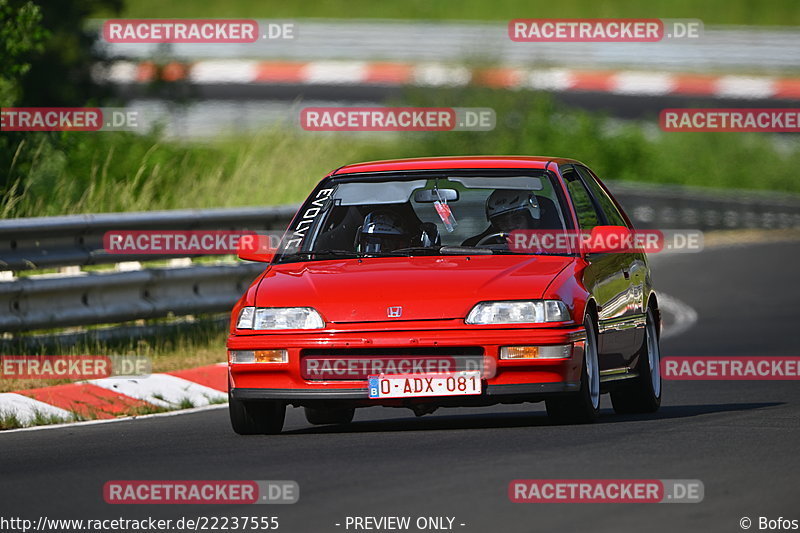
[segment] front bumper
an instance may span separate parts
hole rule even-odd
[[[525,401],[540,401],[548,397],[571,392],[578,392],[581,383],[555,382],[549,383],[487,385],[481,396],[437,397],[418,397],[402,399],[384,400],[369,399],[367,388],[349,389],[266,389],[262,388],[250,389],[235,388],[231,390],[231,395],[234,399],[249,401],[282,401],[289,404],[306,405],[341,403],[358,406],[379,405],[404,406],[417,403],[432,403],[442,406],[477,406],[501,403],[517,403]]]
[[[231,397],[241,400],[277,400],[299,405],[341,401],[358,405],[406,405],[410,403],[435,403],[439,405],[471,405],[540,400],[547,396],[577,391],[580,385],[585,335],[584,327],[460,329],[389,331],[346,331],[293,334],[233,335],[228,339],[228,350],[245,350],[287,349],[289,353],[288,363],[228,363]],[[494,370],[493,375],[485,376],[480,396],[438,397],[418,397],[388,400],[369,400],[366,379],[309,380],[302,377],[301,360],[305,350],[321,349],[355,349],[452,348],[456,347],[481,347],[484,359],[489,359]],[[551,359],[499,360],[499,351],[501,346],[540,345],[572,344],[571,357]]]

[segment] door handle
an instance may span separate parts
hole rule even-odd
[[[626,280],[629,280],[630,278],[630,272],[627,270],[623,270],[623,275]]]

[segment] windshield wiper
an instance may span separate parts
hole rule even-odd
[[[421,253],[428,255],[489,255],[498,254],[515,253],[508,250],[494,250],[490,248],[467,246],[436,246],[430,247],[419,246],[415,247],[409,247],[383,252],[359,252],[352,250],[329,249],[321,250],[300,251],[284,255],[284,257],[296,257],[313,258],[323,256],[352,257],[360,258],[369,257],[406,257]]]
[[[576,255],[565,252],[532,251],[522,251],[522,252],[511,250],[493,250],[493,253],[499,255],[507,255],[530,256],[571,256]]]
[[[300,251],[286,254],[287,257],[297,256],[306,257],[311,257],[320,255],[349,256],[358,257],[359,253],[352,250],[347,250],[330,249],[326,250]]]
[[[443,255],[491,255],[495,252],[488,248],[479,248],[471,246],[442,246],[439,252]]]
[[[284,255],[287,257],[303,257],[312,258],[320,256],[354,257],[356,258],[371,257],[391,257],[406,256],[411,255],[404,251],[376,252],[359,252],[352,250],[328,249],[323,250],[316,250],[300,251]]]
[[[416,246],[412,247],[408,247],[397,249],[386,253],[400,253],[406,255],[411,255],[415,252],[426,252],[437,253],[441,250],[441,246]]]
[[[419,246],[415,247],[407,247],[391,251],[386,254],[401,253],[410,255],[416,252],[429,252],[434,254],[449,255],[491,255],[493,250],[486,248],[477,248],[469,246],[432,246],[430,247]]]
[[[450,255],[491,255],[493,250],[486,248],[478,248],[467,246],[433,246],[429,247],[420,246],[416,247],[410,247],[398,249],[391,252],[387,252],[387,254],[401,253],[405,255],[411,255],[415,252],[429,252],[433,254]]]

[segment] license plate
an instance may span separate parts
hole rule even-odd
[[[454,373],[438,374],[413,374],[368,376],[369,398],[377,399],[390,398],[477,395],[481,395],[481,371],[463,371]]]

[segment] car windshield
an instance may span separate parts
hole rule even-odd
[[[416,255],[448,255],[517,253],[509,249],[507,237],[513,230],[562,230],[571,226],[562,208],[561,195],[554,175],[548,171],[525,170],[493,175],[453,174],[420,175],[376,178],[352,177],[331,178],[322,183],[305,203],[284,238],[275,260],[279,262],[325,260],[340,257],[370,257]]]

